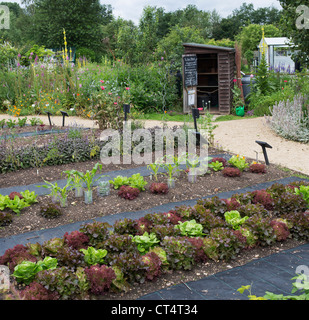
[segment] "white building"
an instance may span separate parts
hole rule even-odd
[[[291,45],[293,45],[289,39],[285,37],[267,38],[263,37],[260,42],[258,46],[259,52],[259,61],[261,60],[262,54],[264,51],[266,60],[270,70],[274,70],[278,72],[282,72],[293,73],[295,72],[295,62],[291,59],[292,54]]]

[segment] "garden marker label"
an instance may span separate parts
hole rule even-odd
[[[0,30],[3,29],[10,29],[10,16],[9,9],[8,7],[4,5],[0,5]]]

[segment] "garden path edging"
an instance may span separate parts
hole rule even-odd
[[[125,212],[87,220],[59,226],[54,228],[32,231],[4,238],[0,238],[0,255],[3,255],[6,250],[13,247],[18,244],[34,243],[38,242],[42,244],[45,241],[55,237],[62,237],[67,232],[78,230],[83,224],[90,223],[94,221],[103,222],[107,222],[112,226],[116,220],[124,219],[125,217],[133,219],[138,219],[149,213],[167,212],[174,209],[174,208],[182,205],[189,206],[194,206],[198,200],[210,198],[216,196],[222,199],[230,198],[234,194],[239,193],[243,193],[267,188],[276,183],[287,184],[297,181],[306,180],[298,177],[287,177],[282,179],[262,183],[240,189],[233,190],[194,199],[168,203],[147,209],[133,212]]]

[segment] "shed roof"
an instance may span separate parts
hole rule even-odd
[[[287,45],[292,44],[290,39],[286,37],[280,37],[268,38],[264,37],[265,41],[268,46],[289,46]],[[261,43],[263,40],[262,38]]]
[[[205,44],[191,43],[183,43],[183,46],[186,47],[194,47],[202,49],[219,50],[226,51],[235,52],[235,48],[226,47],[210,45]]]

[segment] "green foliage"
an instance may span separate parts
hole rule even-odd
[[[200,224],[196,222],[197,221],[193,219],[193,220],[183,222],[179,222],[179,225],[177,225],[176,224],[175,229],[181,230],[180,231],[183,236],[198,237],[206,234],[203,233],[203,226]]]
[[[28,284],[33,281],[33,280],[37,273],[43,270],[56,269],[58,263],[56,258],[46,257],[42,260],[37,262],[28,261],[24,261],[16,266],[14,269],[13,277],[14,276],[18,282],[22,282],[26,284]]]
[[[234,230],[238,230],[240,227],[249,217],[245,216],[246,217],[241,218],[240,213],[236,210],[231,210],[233,211],[228,211],[224,214],[226,222],[231,225]]]
[[[207,165],[215,171],[215,172],[223,170],[224,166],[223,168],[223,163],[218,161],[213,162],[209,163],[209,165]]]
[[[105,263],[104,258],[107,254],[107,250],[100,249],[96,249],[90,246],[86,249],[80,249],[80,250],[84,255],[84,259],[85,261],[88,265],[103,264]]]
[[[142,236],[137,235],[133,237],[133,241],[137,244],[137,247],[140,253],[144,254],[148,252],[150,248],[151,248],[155,246],[160,242],[157,238],[155,233],[151,233],[145,232]]]
[[[16,213],[16,214],[20,214],[21,210],[26,207],[29,207],[30,205],[25,199],[21,199],[17,196],[16,195],[12,201],[9,197],[4,197],[4,203],[3,201],[1,205],[1,198],[0,201],[0,210],[4,205],[4,209],[5,207],[10,209]]]
[[[237,155],[236,156],[232,156],[228,161],[231,165],[237,168],[241,171],[242,171],[250,166],[249,165],[246,161],[245,157],[244,157]]]
[[[307,206],[309,209],[309,186],[306,186],[302,185],[300,186],[298,187],[300,188],[295,188],[294,190],[296,195],[302,195],[303,199],[307,202]]]
[[[112,180],[109,181],[117,191],[121,186],[128,186],[139,189],[140,191],[144,191],[147,184],[147,183],[142,176],[138,173],[136,174],[134,174],[130,177],[118,176]]]

